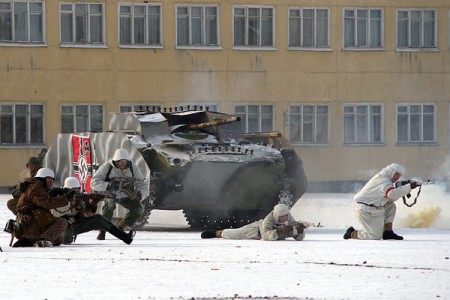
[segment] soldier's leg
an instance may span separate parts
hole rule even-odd
[[[360,209],[356,211],[356,216],[364,229],[357,231],[357,238],[364,240],[380,240],[382,237],[384,221],[384,210],[380,209],[381,210],[368,211]],[[352,235],[353,238],[353,232]]]
[[[115,199],[105,198],[103,202],[102,210],[102,214],[109,222],[110,220],[111,222],[114,211],[116,208],[116,201]]]
[[[403,237],[398,235],[393,232],[393,222],[395,218],[396,211],[396,207],[395,203],[391,202],[387,202],[384,207],[385,209],[385,214],[383,238],[384,240],[389,239],[399,240],[403,240]]]
[[[236,229],[226,229],[222,231],[221,237],[225,239],[254,239],[258,240],[261,238],[259,232],[259,222],[256,222],[252,223]]]
[[[119,222],[119,227],[122,229],[126,227],[127,226],[133,226],[134,224],[141,215],[143,211],[143,207],[140,201],[132,200],[128,198],[124,198],[119,200],[118,199],[118,204],[122,205],[124,208],[128,209],[128,211],[124,218]]]
[[[94,230],[99,230],[103,232],[107,231],[108,232],[117,238],[123,241],[128,244],[132,242],[135,232],[126,233],[122,230],[109,221],[101,215],[94,215],[94,216],[83,218],[74,223],[74,229],[75,235],[81,234],[87,232]]]
[[[53,246],[57,246],[63,244],[64,234],[67,227],[67,221],[64,219],[60,218],[56,218],[54,222],[41,234],[39,238],[47,241],[51,241],[53,245]]]
[[[7,201],[7,206],[10,211],[15,215],[16,215],[17,217],[18,213],[16,208],[19,200],[19,198],[14,198]]]

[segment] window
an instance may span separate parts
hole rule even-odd
[[[379,48],[383,47],[383,10],[379,9],[344,9],[344,48]]]
[[[25,43],[44,43],[44,1],[9,1],[7,2],[0,2],[0,42]]]
[[[397,10],[397,48],[402,49],[413,49],[436,48],[436,38],[437,33],[436,29],[437,23],[436,10],[430,9],[425,10],[419,9],[411,9],[407,10]]]
[[[104,45],[104,19],[103,4],[89,3],[91,4],[79,3],[61,3],[60,8],[61,44],[79,44]]]
[[[294,144],[328,144],[329,118],[329,109],[328,105],[290,105],[289,111],[290,141]]]
[[[329,48],[329,10],[325,8],[289,8],[289,47],[310,48]]]
[[[99,132],[103,131],[103,105],[62,105],[61,110],[61,133],[71,133],[86,132],[90,131]]]
[[[235,115],[241,118],[240,122],[242,127],[243,132],[247,132],[251,133],[256,132],[264,132],[273,130],[273,105],[235,105]]]
[[[268,7],[258,7],[236,6],[234,8],[234,46],[263,47],[274,47],[274,8]]]
[[[350,104],[346,104],[344,107],[344,119],[343,123],[344,127],[344,144],[350,144],[379,143],[383,143],[383,124],[382,105],[378,104],[371,104],[367,105],[361,104],[356,105]]]
[[[121,106],[120,104],[119,110],[121,113],[130,112],[134,112],[141,111],[145,110],[158,112],[161,107],[160,105],[156,104],[122,104]]]
[[[119,30],[119,41],[120,45],[158,46],[162,46],[161,31],[162,26],[161,13],[161,4],[122,4],[119,8],[120,13]]]
[[[218,6],[199,6],[191,5],[193,6],[180,5],[176,7],[177,21],[177,46],[219,46],[218,32],[219,28],[218,23]]]
[[[13,104],[0,104],[0,140],[1,144],[42,144],[44,141],[44,131],[43,127],[44,111],[43,105]]]
[[[401,143],[416,142],[420,143],[435,142],[436,133],[435,132],[436,125],[435,108],[435,104],[399,104],[397,107],[397,142]]]

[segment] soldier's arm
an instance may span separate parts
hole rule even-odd
[[[53,197],[49,195],[46,191],[42,190],[34,189],[30,195],[30,200],[35,204],[41,207],[48,208],[46,209],[51,209],[60,207],[65,206],[69,203],[68,202],[66,195],[60,195]]]
[[[275,221],[274,221],[272,212],[267,216],[265,217],[263,221],[260,229],[261,239],[268,241],[274,241],[279,239],[279,236],[275,227]]]
[[[102,164],[92,177],[91,180],[91,186],[92,190],[100,192],[102,192],[106,191],[108,186],[109,182],[106,181],[106,175],[108,171],[109,167],[109,162]]]

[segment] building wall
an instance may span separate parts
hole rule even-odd
[[[37,103],[45,105],[45,145],[35,145],[24,147],[0,146],[2,167],[9,172],[0,172],[0,186],[14,185],[21,178],[26,160],[48,145],[61,128],[60,105],[65,104],[104,104],[106,126],[107,112],[117,111],[120,103],[156,103],[169,107],[183,103],[218,103],[222,111],[232,112],[236,103],[274,104],[274,128],[289,137],[289,128],[285,116],[291,104],[328,104],[330,108],[330,144],[323,146],[297,146],[310,182],[330,182],[367,180],[377,171],[393,161],[407,166],[407,176],[449,179],[449,115],[450,91],[449,19],[450,1],[410,0],[406,1],[366,0],[330,1],[293,0],[175,1],[162,1],[163,35],[163,47],[159,49],[134,49],[118,48],[118,3],[124,2],[109,0],[104,2],[106,13],[106,47],[96,48],[60,47],[59,30],[59,1],[46,1],[46,45],[35,47],[0,45],[0,103]],[[220,4],[220,50],[177,50],[175,40],[175,4]],[[235,4],[243,5],[274,6],[276,10],[275,42],[276,50],[233,50],[233,8]],[[288,50],[288,10],[290,6],[330,8],[330,49],[323,51],[304,51]],[[438,10],[438,51],[396,52],[396,8],[434,8]],[[384,51],[343,51],[342,12],[343,7],[375,7],[384,9]],[[375,102],[384,104],[384,144],[376,146],[344,146],[343,141],[343,103],[366,103]],[[435,144],[400,146],[396,144],[396,103],[434,103],[437,107],[437,138]],[[143,1],[126,1],[138,3]]]

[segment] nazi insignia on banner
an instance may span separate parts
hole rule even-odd
[[[80,182],[81,188],[81,192],[92,193],[91,186],[90,186],[92,175],[92,151],[90,140],[90,138],[76,135],[72,135],[73,162],[74,173],[74,177],[78,178]]]

